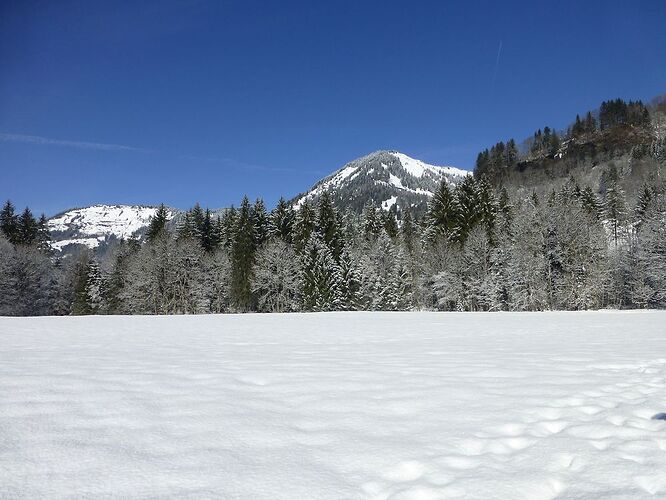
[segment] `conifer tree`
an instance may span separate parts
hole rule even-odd
[[[238,213],[237,209],[232,205],[229,209],[224,212],[221,222],[222,230],[222,243],[225,248],[231,249],[235,238],[236,225]]]
[[[331,252],[333,258],[337,261],[342,253],[343,245],[343,236],[338,214],[331,201],[330,196],[325,191],[319,199],[318,206],[318,211],[316,223],[317,230],[321,236],[323,242],[327,245]]]
[[[257,198],[252,209],[252,221],[254,229],[255,247],[258,248],[267,240],[269,233],[269,217],[264,203],[261,198]]]
[[[383,231],[383,224],[376,208],[373,203],[369,202],[364,208],[362,217],[363,221],[363,228],[365,239],[374,239]]]
[[[246,195],[240,205],[234,233],[234,239],[231,250],[231,295],[232,301],[237,310],[245,312],[251,310],[253,300],[251,288],[252,271],[256,249],[255,244],[256,239],[254,222],[252,216],[252,209],[249,200]]]
[[[29,208],[27,206],[19,218],[18,223],[18,242],[27,245],[31,245],[37,241],[39,232],[38,224]]]
[[[410,210],[405,210],[403,216],[402,225],[400,229],[402,240],[405,246],[410,254],[414,251],[414,240],[416,232],[415,226],[412,217]]]
[[[215,222],[213,221],[211,212],[207,207],[199,231],[199,241],[202,249],[206,252],[210,253],[216,250],[220,242],[218,238],[218,234],[216,229]]]
[[[45,215],[43,213],[39,219],[37,223],[37,245],[38,249],[44,252],[49,253],[51,252],[51,240],[50,233],[48,227],[48,222]]]
[[[381,215],[383,228],[387,235],[393,239],[397,237],[399,232],[396,216],[396,205],[394,205],[387,211],[382,211]]]
[[[269,223],[269,235],[273,237],[280,237],[285,243],[292,243],[292,233],[294,221],[294,212],[291,206],[281,197],[275,208],[271,213]]]
[[[585,212],[591,216],[596,220],[600,220],[602,209],[601,204],[597,196],[593,191],[591,187],[587,186],[581,191],[580,201],[582,207]]]
[[[293,242],[297,253],[301,253],[304,249],[309,240],[312,233],[315,229],[316,223],[316,214],[309,201],[305,199],[296,213],[293,226]]]
[[[168,212],[164,204],[160,204],[154,216],[150,220],[146,234],[147,241],[152,241],[156,239],[159,235],[166,231],[166,225],[168,221]]]
[[[626,201],[623,189],[620,184],[619,175],[616,168],[613,167],[606,172],[606,189],[604,203],[604,208],[605,216],[612,228],[613,241],[617,247],[621,229],[626,219]]]
[[[430,201],[426,218],[428,226],[434,229],[436,234],[441,234],[449,238],[455,231],[458,221],[458,206],[457,201],[452,193],[446,180],[442,180],[438,190]]]
[[[0,211],[0,228],[10,243],[15,244],[19,241],[20,238],[18,232],[19,225],[17,216],[15,213],[15,209],[12,203],[8,200],[3,207],[2,211]]]
[[[302,254],[301,263],[300,290],[301,308],[305,311],[327,311],[340,309],[342,300],[339,280],[340,276],[338,267],[328,247],[317,232],[313,232],[305,246]]]

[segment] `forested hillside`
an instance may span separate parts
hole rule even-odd
[[[651,105],[617,100],[603,103],[598,113],[579,115],[563,135],[545,127],[519,148],[514,140],[499,143],[479,155],[475,176],[465,176],[455,185],[443,180],[423,216],[417,217],[407,208],[387,210],[367,202],[360,215],[353,209],[339,210],[326,190],[314,200],[304,199],[296,206],[282,199],[271,212],[260,199],[252,203],[245,197],[238,207],[216,214],[197,205],[173,223],[164,205],[154,214],[144,240],[122,239],[102,256],[88,250],[71,259],[53,256],[43,218],[37,222],[28,209],[18,216],[8,201],[0,215],[0,315],[56,314],[170,314],[266,311],[393,310],[421,309],[478,311],[666,307],[666,197],[664,139],[666,110],[662,101]]]

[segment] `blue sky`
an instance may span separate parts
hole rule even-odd
[[[616,97],[648,99],[666,91],[666,65],[664,61],[666,4],[663,0],[526,2],[368,1],[251,1],[160,0],[98,2],[3,0],[0,9],[0,197],[51,214],[70,207],[99,203],[164,203],[184,209],[198,201],[213,208],[237,203],[244,193],[274,203],[280,195],[291,197],[349,160],[379,149],[396,149],[432,163],[472,168],[478,150],[504,138],[523,139],[544,124],[563,129],[575,114],[597,106],[602,100]]]

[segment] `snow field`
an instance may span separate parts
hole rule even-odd
[[[146,317],[0,318],[0,498],[224,498],[233,499],[358,498],[381,499],[475,498],[538,499],[565,498],[654,498],[666,496],[666,422],[651,417],[666,411],[666,313],[636,311],[567,313],[351,313]]]

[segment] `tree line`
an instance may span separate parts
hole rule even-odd
[[[142,239],[121,240],[102,258],[89,251],[70,258],[55,257],[41,237],[22,240],[26,225],[13,215],[3,219],[0,240],[0,315],[53,314],[171,314],[361,310],[441,310],[480,311],[615,308],[662,308],[666,306],[666,197],[663,182],[646,183],[633,206],[627,201],[617,169],[608,167],[599,186],[580,186],[573,177],[543,197],[534,192],[527,196],[492,186],[484,177],[469,176],[455,186],[444,181],[430,201],[427,213],[416,220],[408,211],[385,211],[368,203],[361,214],[338,211],[325,192],[316,203],[304,202],[296,209],[282,198],[270,212],[260,198],[253,203],[247,198],[218,217],[197,205],[170,222],[164,205],[159,208]]]
[[[502,170],[516,167],[520,162],[532,161],[545,158],[553,158],[562,153],[563,145],[571,141],[581,141],[594,139],[596,135],[623,127],[635,127],[648,130],[651,125],[651,116],[647,106],[640,100],[627,102],[620,98],[601,102],[598,112],[588,111],[582,119],[578,113],[574,121],[560,134],[554,129],[547,126],[534,132],[533,136],[525,141],[522,148],[518,148],[513,137],[506,142],[500,141],[490,148],[486,148],[477,155],[474,172],[479,176],[485,176],[494,181],[501,178]],[[663,138],[657,138],[651,147],[652,151],[639,151],[644,154],[652,153],[656,157],[661,158],[664,142]]]

